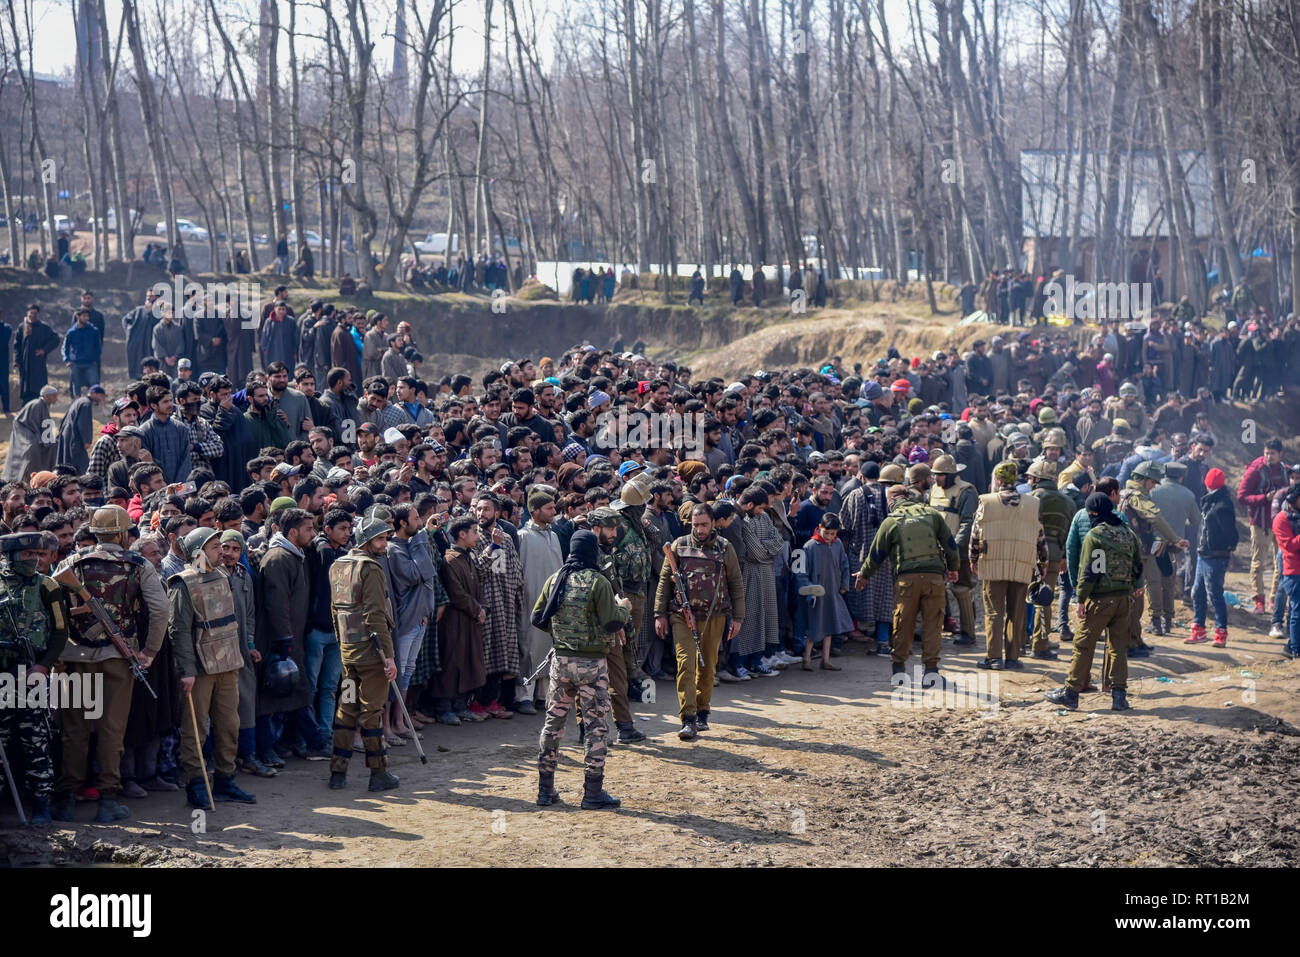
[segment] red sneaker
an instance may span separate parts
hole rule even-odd
[[[491,715],[481,704],[476,701],[469,705],[468,710],[476,721],[482,721],[490,719]]]
[[[1209,640],[1205,626],[1194,624],[1191,629],[1191,636],[1184,640],[1184,643],[1191,644],[1203,643]]]
[[[1256,595],[1254,598],[1254,613],[1258,614],[1262,614],[1266,613],[1266,606],[1264,597],[1261,595]]]
[[[75,794],[76,801],[81,802],[98,801],[100,798],[100,793],[95,787],[84,787],[77,790]]]
[[[514,717],[513,713],[502,707],[499,702],[493,701],[485,710],[492,718],[501,719],[510,719]]]
[[[1227,638],[1227,628],[1216,628],[1213,643],[1214,647],[1225,647]]]

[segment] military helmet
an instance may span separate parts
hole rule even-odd
[[[0,536],[0,553],[10,555],[26,550],[42,549],[42,535],[38,532],[29,532],[27,533],[16,533]]]
[[[182,547],[187,557],[192,560],[198,555],[206,544],[212,537],[220,534],[216,529],[207,527],[198,527],[186,535],[182,541]]]
[[[127,532],[130,528],[132,523],[126,510],[119,506],[109,505],[97,509],[93,514],[89,528],[92,534],[119,534]]]
[[[1119,386],[1118,393],[1122,396],[1135,396],[1139,393],[1136,385],[1130,382],[1124,382]]]
[[[1018,469],[1015,462],[1008,460],[1004,460],[995,466],[993,472],[994,478],[1005,485],[1014,484],[1018,476]]]
[[[1029,467],[1027,471],[1027,476],[1036,479],[1053,479],[1057,477],[1058,464],[1045,459],[1036,459]]]
[[[1053,598],[1053,590],[1047,583],[1039,581],[1030,585],[1026,595],[1026,603],[1041,606],[1051,606]]]
[[[916,486],[921,481],[931,476],[932,471],[929,465],[925,463],[917,463],[912,465],[907,469],[906,476],[906,481],[909,486]]]
[[[374,517],[361,521],[354,533],[357,547],[364,545],[379,535],[387,535],[392,532],[386,521]]]
[[[1161,463],[1151,460],[1147,460],[1138,464],[1131,473],[1134,478],[1145,479],[1160,480],[1164,474],[1164,468]]]
[[[905,479],[905,474],[902,466],[895,463],[891,463],[880,469],[879,480],[881,484],[902,484]]]
[[[1053,447],[1063,449],[1068,445],[1064,429],[1057,427],[1045,430],[1041,440],[1041,444],[1043,448],[1049,448]]]
[[[1008,440],[1007,444],[1009,448],[1019,448],[1028,446],[1031,443],[1029,437],[1023,433],[1018,432],[1012,434]]]
[[[292,694],[297,684],[300,672],[293,659],[277,650],[269,658],[264,669],[263,687],[267,694],[274,697],[285,697]]]
[[[930,468],[933,473],[942,474],[957,474],[965,469],[965,465],[958,465],[952,455],[943,454],[939,456],[931,463]]]
[[[617,513],[612,508],[606,507],[599,507],[588,513],[588,518],[589,524],[593,527],[617,527],[618,523],[618,518]]]
[[[620,492],[621,504],[635,506],[643,505],[650,500],[650,489],[651,479],[649,473],[642,471],[625,482]]]

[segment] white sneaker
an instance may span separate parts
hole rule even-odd
[[[1280,639],[1286,637],[1281,626],[1279,624],[1273,623],[1268,634],[1269,638]]]
[[[763,663],[770,669],[779,670],[783,670],[787,665],[784,661],[774,655],[769,657],[762,659]]]
[[[742,681],[750,680],[752,676],[747,669],[742,666],[739,666],[734,673],[737,678]]]
[[[788,666],[802,662],[802,658],[791,655],[783,650],[776,656]]]

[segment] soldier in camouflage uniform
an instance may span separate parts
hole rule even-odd
[[[599,569],[609,581],[616,595],[628,599],[632,616],[627,627],[628,638],[624,645],[611,650],[608,663],[611,701],[620,744],[645,740],[644,733],[635,728],[629,700],[629,678],[636,668],[635,658],[628,655],[626,646],[632,643],[638,612],[644,613],[644,586],[637,579],[649,575],[649,556],[644,547],[644,538],[633,539],[628,520],[613,508],[603,507],[589,513],[588,519],[600,545]],[[632,591],[640,586],[640,595]]]
[[[1159,580],[1161,572],[1158,566],[1158,558],[1170,544],[1186,550],[1189,543],[1170,527],[1149,494],[1164,475],[1164,466],[1160,463],[1148,460],[1140,463],[1134,468],[1120,496],[1120,507],[1130,527],[1136,534],[1140,543],[1144,578],[1148,582]],[[1148,657],[1151,648],[1141,640],[1141,621],[1145,603],[1144,595],[1139,594],[1131,606],[1129,628],[1129,657]],[[1158,635],[1165,635],[1157,607],[1152,609],[1153,632]],[[1156,543],[1157,534],[1162,541]]]
[[[140,667],[148,669],[165,640],[168,623],[168,600],[159,574],[145,558],[127,550],[130,518],[120,506],[104,506],[93,513],[90,529],[98,541],[95,546],[72,554],[57,571],[71,570],[116,622]],[[103,676],[104,713],[96,722],[99,802],[96,823],[111,823],[129,816],[127,808],[116,801],[121,789],[120,763],[134,686],[133,673],[93,614],[74,596],[70,611],[70,638],[60,657],[71,675]],[[84,712],[74,709],[63,711],[62,770],[55,788],[54,821],[75,820],[75,791],[85,784],[91,726]],[[139,648],[138,635],[147,634],[143,649]]]
[[[1072,709],[1078,707],[1078,694],[1088,683],[1095,646],[1103,633],[1109,629],[1104,672],[1110,681],[1113,710],[1127,710],[1127,631],[1130,626],[1130,607],[1139,601],[1143,587],[1143,558],[1138,537],[1114,512],[1114,504],[1105,493],[1095,492],[1087,499],[1086,506],[1092,526],[1085,536],[1078,566],[1081,580],[1077,589],[1083,622],[1074,642],[1074,650],[1066,686],[1046,693],[1045,700]]]
[[[573,535],[567,560],[546,582],[532,610],[533,625],[552,634],[554,651],[550,664],[545,721],[540,735],[538,763],[539,777],[538,806],[547,806],[559,800],[553,781],[568,713],[576,700],[585,728],[585,786],[582,809],[618,808],[621,802],[603,790],[610,704],[608,661],[616,659],[629,619],[626,599],[616,601],[613,589],[598,569],[599,549],[596,535],[583,529]]]
[[[0,614],[0,672],[18,677],[21,665],[29,678],[34,672],[46,680],[67,640],[67,616],[60,587],[51,579],[37,573],[37,550],[42,543],[39,532],[0,536],[0,584],[3,588],[0,599],[7,606]],[[11,757],[15,751],[11,746],[16,740],[24,755],[27,784],[33,795],[32,826],[50,826],[50,795],[55,780],[51,755],[51,727],[47,708],[29,706],[0,708],[0,742]]]
[[[397,675],[392,636],[394,622],[388,600],[385,573],[377,558],[385,556],[390,528],[385,520],[370,518],[357,527],[355,549],[335,561],[329,571],[333,625],[342,656],[342,682],[346,693],[340,693],[335,717],[329,788],[344,789],[356,729],[360,727],[366,763],[370,771],[369,791],[395,789],[400,779],[387,769],[382,720],[382,712],[389,696],[390,683]],[[377,632],[382,654],[369,637]]]

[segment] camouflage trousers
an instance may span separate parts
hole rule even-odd
[[[351,757],[354,737],[359,727],[365,752],[366,767],[373,771],[386,768],[386,749],[383,738],[382,709],[389,699],[390,685],[383,672],[384,664],[377,651],[367,642],[341,643],[342,673],[333,726],[332,756],[330,763],[330,772],[347,772]]]
[[[15,742],[24,755],[25,782],[33,797],[48,797],[52,791],[54,780],[54,772],[47,711],[43,714],[43,709],[8,706],[0,708],[0,743],[4,746],[11,768],[15,766]],[[0,773],[0,788],[6,784],[4,777]],[[5,673],[14,673],[15,669],[8,668]]]
[[[543,773],[554,773],[558,760],[558,751],[563,739],[568,713],[576,701],[584,727],[586,772],[602,775],[607,754],[608,719],[611,708],[608,665],[606,658],[590,658],[557,654],[551,659],[545,718],[539,741],[538,769]]]

